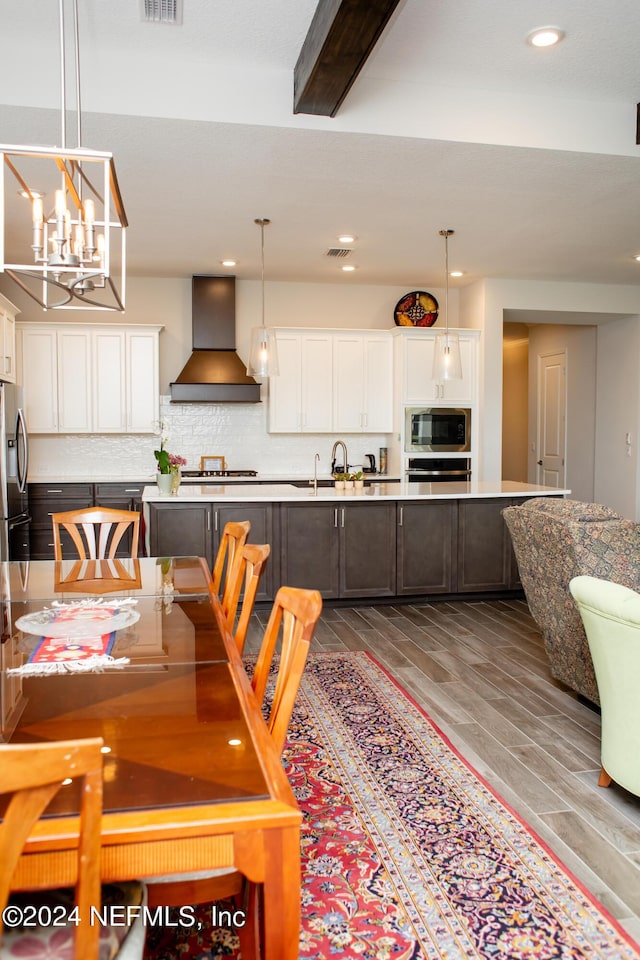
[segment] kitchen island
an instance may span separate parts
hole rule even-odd
[[[145,486],[143,494],[147,549],[152,556],[201,555],[212,565],[225,523],[244,519],[251,521],[251,542],[271,544],[271,554],[257,600],[270,602],[281,584],[318,589],[326,601],[349,602],[377,599],[408,600],[513,595],[522,591],[516,561],[501,510],[536,496],[564,496],[571,491],[509,481],[486,482],[470,480],[465,482],[423,483],[374,483],[357,492],[279,484],[250,485],[218,483],[182,484],[176,496],[161,496],[156,486]]]

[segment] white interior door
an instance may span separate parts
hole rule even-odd
[[[558,353],[538,356],[538,407],[537,430],[537,482],[550,487],[565,488],[566,418],[566,352],[562,351]]]

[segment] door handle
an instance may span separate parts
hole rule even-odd
[[[537,465],[543,466],[543,461],[544,460],[540,459],[536,461]]]

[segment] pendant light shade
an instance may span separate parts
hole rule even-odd
[[[445,243],[445,329],[438,332],[435,339],[432,376],[433,380],[451,380],[463,378],[459,340],[457,332],[449,331],[449,276],[448,253],[448,239],[455,232],[451,228],[438,231],[440,236],[444,237]]]
[[[252,330],[249,363],[247,370],[249,375],[260,378],[275,376],[279,374],[277,351],[277,345],[274,331],[265,326],[265,294],[264,271],[264,227],[270,224],[270,219],[263,218],[253,221],[261,228],[261,309],[262,321],[261,326]]]

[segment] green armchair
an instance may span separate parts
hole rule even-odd
[[[570,581],[570,591],[576,602],[583,621],[599,688],[601,708],[601,770],[599,786],[609,786],[612,780],[636,796],[640,796],[640,594],[624,586],[589,576],[578,576]]]

